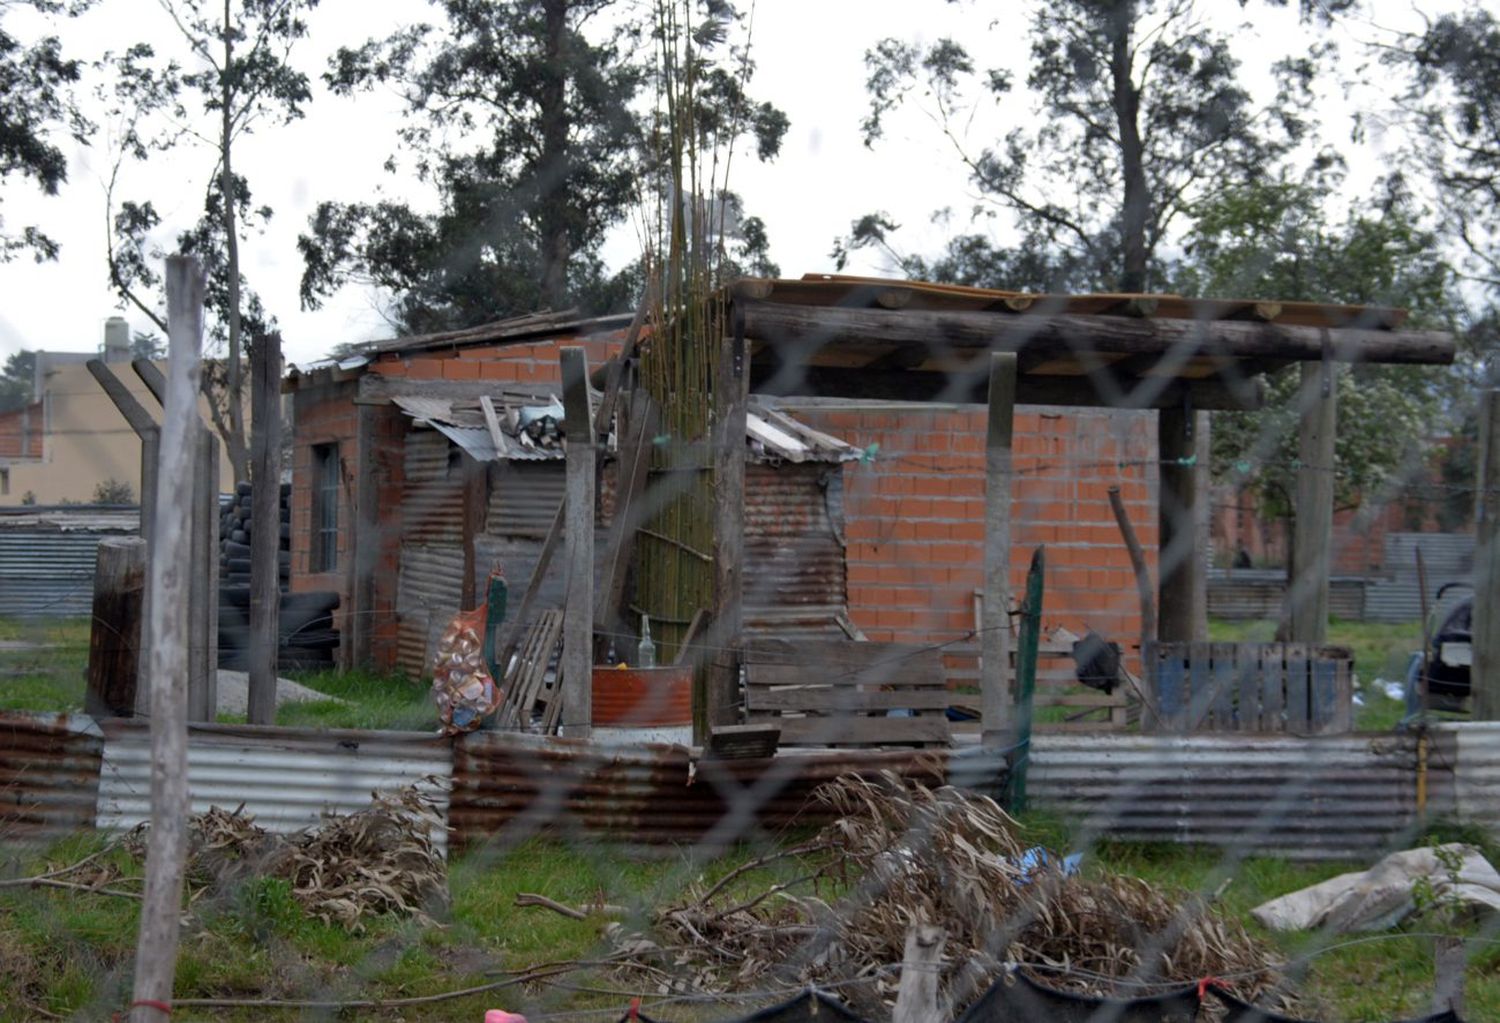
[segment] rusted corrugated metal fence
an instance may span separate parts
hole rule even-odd
[[[245,806],[265,827],[285,831],[306,827],[328,812],[350,812],[368,804],[369,793],[419,783],[436,794],[456,845],[474,845],[495,837],[508,843],[538,832],[645,843],[737,841],[827,819],[809,798],[818,785],[850,770],[868,776],[884,771],[993,791],[1002,766],[973,748],[951,751],[813,751],[765,760],[697,761],[682,746],[626,746],[506,733],[479,733],[455,742],[427,734],[194,725],[190,740],[190,777],[194,808]],[[1246,855],[1367,860],[1410,842],[1418,827],[1419,775],[1428,818],[1455,816],[1500,829],[1500,724],[1437,725],[1426,740],[1425,770],[1419,770],[1418,739],[1409,735],[1294,737],[1226,735],[1043,734],[1034,738],[1029,785],[1032,805],[1076,819],[1085,844],[1100,837],[1220,846]],[[89,826],[127,829],[145,818],[149,785],[146,728],[142,722],[0,713],[0,843],[48,839]]]

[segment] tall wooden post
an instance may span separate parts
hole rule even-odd
[[[135,536],[105,537],[99,542],[95,577],[85,703],[85,711],[94,717],[113,716],[130,717],[136,712],[146,570],[146,540]]]
[[[991,353],[986,448],[986,498],[981,650],[982,656],[981,696],[982,742],[988,746],[1001,747],[1010,741],[1013,702],[1007,681],[1010,674],[1009,581],[1011,558],[1011,511],[1014,483],[1012,448],[1017,377],[1017,361],[1015,353]]]
[[[1159,533],[1157,638],[1164,642],[1185,642],[1193,640],[1196,606],[1202,596],[1196,590],[1195,558],[1201,556],[1195,545],[1195,509],[1198,498],[1195,450],[1192,426],[1196,418],[1191,410],[1173,408],[1158,411],[1159,490],[1158,505],[1158,525]]]
[[[1337,381],[1336,364],[1326,360],[1320,363],[1302,363],[1298,395],[1299,431],[1291,585],[1288,590],[1288,639],[1296,643],[1320,644],[1327,641],[1334,485]]]
[[[348,620],[352,631],[350,667],[364,666],[371,662],[373,654],[375,572],[383,542],[378,527],[376,464],[377,420],[379,409],[372,404],[359,404],[357,408],[356,442],[357,446],[354,539],[354,582]]]
[[[189,659],[187,702],[188,721],[215,721],[217,708],[217,606],[219,509],[218,504],[218,437],[196,417],[192,445],[196,461],[191,498],[193,508],[189,542],[191,550],[189,589]]]
[[[178,945],[190,799],[187,771],[188,586],[196,452],[195,433],[201,426],[197,410],[205,276],[195,258],[169,256],[165,273],[170,350],[169,379],[161,444],[162,458],[157,485],[157,511],[151,540],[153,551],[148,587],[152,592],[150,621],[151,717],[151,825],[147,841],[146,876],[139,921],[130,1017],[131,1023],[157,1023],[170,1014]]]
[[[567,563],[562,662],[562,734],[571,737],[587,737],[591,730],[593,573],[595,482],[594,434],[589,402],[587,357],[582,347],[568,346],[560,349],[560,365],[563,388],[566,464],[565,535]]]
[[[1475,587],[1473,625],[1473,662],[1471,676],[1474,718],[1480,720],[1500,720],[1500,391],[1487,390],[1481,393],[1479,422],[1480,444],[1477,480],[1476,511]]]
[[[251,362],[251,579],[249,609],[248,690],[248,719],[251,724],[268,725],[275,723],[279,636],[280,571],[280,423],[281,337],[274,330],[257,336]]]
[[[743,628],[743,583],[745,471],[745,442],[748,408],[748,359],[742,309],[735,305],[730,333],[722,339],[714,388],[711,438],[714,467],[714,606],[711,633],[716,651],[708,669],[705,722],[710,727],[735,723],[738,713],[738,645]]]
[[[1204,411],[1195,412],[1194,437],[1195,481],[1194,528],[1194,555],[1192,559],[1193,581],[1195,597],[1192,637],[1197,642],[1208,642],[1208,558],[1212,541],[1212,466],[1211,413]]]

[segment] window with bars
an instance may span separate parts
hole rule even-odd
[[[310,571],[314,573],[332,572],[337,568],[338,546],[338,518],[340,483],[340,464],[337,443],[313,445],[312,452],[313,484],[312,493],[312,535]]]

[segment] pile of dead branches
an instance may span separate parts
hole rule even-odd
[[[941,980],[943,1002],[959,1010],[977,997],[1010,961],[1049,985],[1100,996],[1133,997],[1216,976],[1245,998],[1257,998],[1277,980],[1273,954],[1232,921],[1199,900],[1161,890],[1130,877],[1068,875],[1056,856],[1029,853],[1018,826],[992,800],[951,788],[930,788],[889,775],[875,780],[846,776],[820,790],[817,797],[839,815],[812,842],[762,858],[706,889],[699,887],[657,915],[654,946],[639,935],[620,935],[642,952],[659,948],[653,971],[669,965],[693,987],[724,990],[771,983],[835,985],[867,1014],[879,1014],[894,1002],[907,931],[916,924],[934,924],[946,931]]]
[[[410,787],[389,794],[373,793],[370,807],[347,815],[329,815],[320,826],[296,834],[280,835],[265,831],[241,807],[233,812],[215,808],[189,818],[188,886],[199,891],[228,893],[249,877],[286,879],[296,900],[310,916],[358,930],[362,918],[391,914],[431,922],[430,911],[447,903],[447,867],[433,837],[445,825],[428,797]],[[126,838],[126,846],[144,862],[146,842],[144,825]]]

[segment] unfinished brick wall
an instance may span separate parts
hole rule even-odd
[[[983,587],[985,410],[961,411],[889,411],[868,408],[799,410],[798,415],[812,425],[871,452],[868,461],[846,466],[845,503],[850,615],[870,639],[926,643],[964,640],[976,627],[975,593]],[[1089,626],[1126,647],[1139,638],[1140,614],[1133,573],[1107,500],[1107,487],[1118,485],[1154,572],[1157,536],[1155,414],[1103,410],[1022,408],[1016,414],[1014,452],[1017,488],[1013,501],[1011,586],[1019,597],[1034,547],[1047,546],[1044,628],[1062,625],[1080,634]]]

